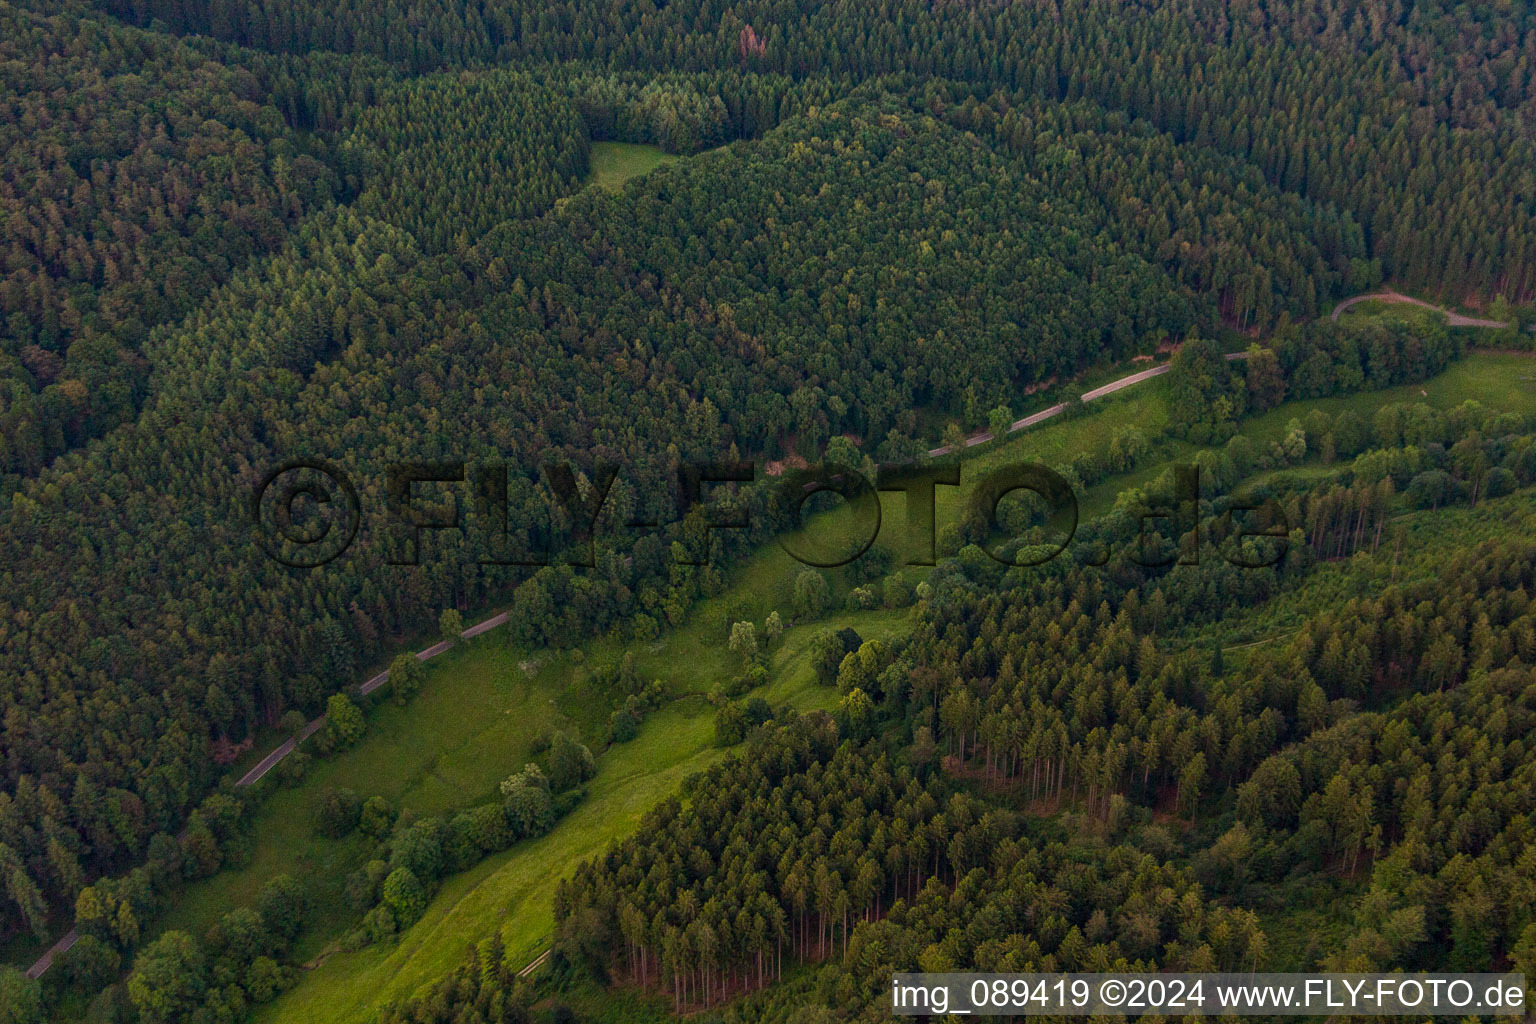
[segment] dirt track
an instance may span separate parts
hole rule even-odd
[[[1511,326],[1508,322],[1470,317],[1454,312],[1426,301],[1407,296],[1390,289],[1379,292],[1356,296],[1339,303],[1332,312],[1331,319],[1337,322],[1344,311],[1358,303],[1370,300],[1376,300],[1393,304],[1408,304],[1444,314],[1448,326],[1498,329]]]

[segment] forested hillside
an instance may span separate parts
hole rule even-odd
[[[841,696],[835,716],[784,716],[758,729],[741,755],[685,786],[685,802],[659,806],[635,835],[581,866],[556,899],[557,955],[582,972],[663,994],[677,1010],[729,1004],[728,1020],[794,1020],[825,1006],[835,1018],[881,1019],[891,971],[901,970],[1248,970],[1264,966],[1345,971],[1506,967],[1529,970],[1536,947],[1536,897],[1529,880],[1530,750],[1519,734],[1531,712],[1530,659],[1536,657],[1530,544],[1516,535],[1530,520],[1529,490],[1473,511],[1410,514],[1385,543],[1377,526],[1396,499],[1392,475],[1378,475],[1382,455],[1420,450],[1391,439],[1407,414],[1464,451],[1505,452],[1497,467],[1532,466],[1532,435],[1482,441],[1492,422],[1467,407],[1453,420],[1387,406],[1336,484],[1271,490],[1295,528],[1283,566],[1237,600],[1250,614],[1227,610],[1245,572],[1190,565],[1152,574],[1118,555],[1103,570],[1009,571],[971,548],[927,580],[907,638],[865,642],[830,672]],[[531,992],[472,963],[387,1019],[417,1022],[523,1019]],[[1211,548],[1222,547],[1224,496],[1201,505]],[[1269,642],[1221,649],[1233,626],[1269,633]],[[1120,537],[1131,527],[1116,514],[1098,528]],[[1420,470],[1406,469],[1406,491],[1417,496]]]
[[[355,134],[338,156],[361,190],[354,207],[364,215],[387,219],[408,231],[424,249],[433,252],[468,246],[502,222],[541,214],[585,176],[587,140],[573,107],[550,88],[523,74],[436,76],[403,84],[382,95],[378,104],[361,115]]]
[[[0,405],[0,472],[34,473],[62,452],[133,417],[147,389],[148,366],[143,349],[150,329],[185,315],[247,260],[278,248],[288,228],[334,199],[338,178],[289,128],[254,74],[215,61],[162,35],[27,11],[8,4],[0,8],[0,32],[7,114],[0,127],[5,235],[0,257],[0,357],[6,395]]]
[[[1390,275],[1414,287],[1455,296],[1499,291],[1524,299],[1536,286],[1528,123],[1536,97],[1536,29],[1529,11],[1460,5],[1347,0],[1302,8],[1276,0],[1233,6],[1222,0],[1177,2],[1097,0],[973,7],[912,2],[875,10],[848,3],[710,6],[699,2],[562,4],[497,0],[465,4],[435,0],[387,10],[356,2],[313,9],[285,0],[233,0],[190,8],[174,0],[102,0],[117,15],[278,51],[326,49],[373,54],[413,71],[484,61],[588,59],[621,69],[746,67],[795,75],[850,72],[863,76],[903,71],[1022,89],[1048,101],[1084,97],[1148,120],[1182,140],[1213,146],[1250,162],[1280,187],[1351,209],[1371,233],[1372,252]]]
[[[1084,184],[1082,167],[1109,178],[1127,163],[1171,159],[1172,141],[1090,109],[1005,118],[1018,155],[877,90],[786,122],[760,140],[657,172],[621,197],[588,190],[550,209],[581,169],[583,140],[568,123],[531,117],[542,91],[530,81],[497,73],[491,81],[452,75],[385,90],[336,150],[356,203],[304,220],[276,254],[250,264],[179,325],[151,332],[142,346],[150,395],[138,420],[28,482],[2,515],[16,542],[37,555],[6,570],[19,611],[7,636],[7,700],[22,716],[7,740],[19,823],[11,839],[46,895],[70,904],[69,881],[45,857],[53,838],[91,870],[123,863],[176,823],[218,774],[211,744],[241,741],[291,707],[312,712],[379,652],[385,639],[457,602],[482,603],[513,593],[515,570],[465,566],[450,546],[413,572],[384,568],[390,543],[375,520],[356,549],[315,578],[274,564],[253,542],[244,508],[264,467],[298,453],[342,460],[356,476],[365,508],[382,509],[388,458],[511,458],[523,479],[550,452],[578,460],[616,457],[634,467],[616,486],[611,521],[666,518],[673,501],[669,457],[816,455],[833,434],[854,433],[887,458],[913,452],[923,409],[975,422],[1030,384],[1181,336],[1217,316],[1207,240],[1230,250],[1229,266],[1269,285],[1264,305],[1306,313],[1345,276],[1354,230],[1335,216],[1283,198],[1212,156],[1190,153],[1187,187],[1118,202]],[[530,585],[520,634],[536,641],[641,615],[670,619],[711,576],[672,577],[665,542],[615,539],[599,557],[604,569],[575,590],[551,569]],[[476,141],[522,116],[528,149],[515,180]],[[524,482],[513,488],[514,549],[540,540],[546,499]],[[1250,246],[1227,209],[1271,211],[1270,240]],[[90,793],[78,815],[44,815],[36,801],[73,800]],[[430,126],[445,142],[408,141],[406,125]],[[142,732],[133,721],[178,722],[176,734]],[[565,616],[551,623],[533,610],[552,600]],[[86,824],[114,807],[115,826]],[[434,192],[463,199],[434,208]],[[166,597],[145,600],[150,579]],[[953,119],[985,118],[979,105]]]
[[[1536,292],[1535,26],[1528,11],[1482,5],[1089,0],[981,5],[798,3],[213,0],[0,0],[0,532],[11,555],[0,568],[0,935],[23,961],[79,920],[125,969],[151,940],[166,891],[238,861],[240,803],[219,786],[414,641],[484,608],[511,609],[505,636],[527,651],[652,642],[728,586],[743,557],[769,539],[767,465],[904,463],[1057,401],[1173,352],[1166,432],[1145,425],[1054,461],[1073,485],[1094,486],[1196,448],[1216,491],[1317,457],[1331,477],[1281,486],[1299,536],[1280,572],[1175,571],[1162,588],[1120,560],[1075,579],[1020,580],[984,559],[993,523],[972,503],[951,529],[908,639],[870,654],[838,723],[782,716],[716,779],[741,800],[668,806],[627,846],[584,870],[560,901],[562,961],[650,986],[664,976],[675,1010],[766,984],[769,964],[854,958],[826,1005],[859,1013],[885,956],[1067,958],[1237,964],[1264,959],[1244,887],[1400,857],[1390,910],[1361,909],[1360,934],[1419,904],[1426,922],[1412,943],[1351,937],[1350,954],[1396,964],[1442,952],[1470,965],[1511,956],[1528,913],[1489,926],[1472,889],[1511,884],[1495,837],[1517,826],[1524,577],[1515,555],[1493,543],[1452,598],[1403,589],[1317,622],[1241,681],[1163,639],[1304,586],[1312,560],[1376,552],[1391,515],[1504,497],[1533,483],[1529,423],[1510,409],[1424,410],[1286,431],[1272,453],[1223,446],[1245,419],[1281,405],[1426,382],[1465,354],[1469,336],[1428,321],[1326,321],[1338,300],[1386,283],[1512,323],[1476,339],[1519,352]],[[340,558],[312,571],[281,563],[252,523],[252,489],[292,458],[324,459],[357,485],[361,530]],[[1001,953],[1008,931],[944,949],[941,886],[991,915],[1010,899],[1004,877],[1070,889],[1086,871],[1104,888]],[[717,532],[712,565],[690,564],[700,522],[679,523],[677,463],[752,459],[761,471],[733,500],[754,513],[751,530]],[[1101,858],[1037,822],[1062,810],[1113,823],[1139,807],[1206,826],[1213,801],[1244,807],[1215,852],[1114,827]],[[1434,749],[1502,749],[1475,826],[1426,817],[1455,798],[1396,787]],[[691,898],[732,917],[701,923],[668,892],[620,899],[622,866],[675,858],[705,820],[713,838]],[[470,464],[464,481],[417,484],[418,505],[464,517],[415,546],[390,511],[387,467],[405,461]],[[770,871],[728,837],[845,813],[867,832],[818,870],[814,835],[787,835]],[[590,187],[592,149],[617,143],[678,156],[616,188]],[[899,820],[932,834],[934,863],[866,866],[862,850]],[[1154,895],[1180,947],[1099,920],[1113,902]],[[619,466],[598,523],[558,508],[558,463],[588,500]],[[1254,808],[1240,794],[1265,772],[1297,776],[1295,806]],[[850,608],[881,605],[888,553],[863,567]],[[1509,705],[1474,737],[1440,726],[1444,711]],[[1123,541],[1137,489],[1083,536]],[[1363,832],[1336,823],[1363,800],[1381,812]],[[1244,878],[1201,873],[1241,846]],[[243,1014],[250,992],[198,1004]],[[1356,635],[1376,615],[1392,617],[1392,634]],[[894,609],[916,593],[906,578],[889,585]]]
[[[841,1011],[879,1004],[890,971],[919,964],[926,970],[1105,970],[1140,962],[1193,970],[1244,970],[1272,955],[1256,917],[1223,909],[1229,901],[1275,913],[1319,880],[1371,865],[1338,945],[1311,948],[1312,966],[1341,971],[1530,963],[1536,920],[1526,843],[1531,761],[1519,724],[1531,715],[1533,556],[1527,541],[1500,538],[1451,548],[1423,540],[1382,593],[1371,593],[1372,563],[1360,562],[1319,588],[1339,594],[1282,643],[1233,672],[1207,651],[1160,644],[1153,638],[1223,613],[1194,595],[1231,592],[1196,581],[1209,567],[1175,568],[1154,585],[1132,586],[1131,566],[1087,579],[1031,580],[961,556],[962,571],[938,581],[907,645],[887,651],[868,644],[839,667],[842,736],[857,743],[874,725],[856,712],[860,693],[873,700],[874,716],[898,716],[909,759],[922,766],[945,754],[944,775],[970,780],[994,799],[967,807],[964,796],[887,806],[875,767],[844,783],[786,759],[767,738],[731,775],[703,781],[688,809],[663,810],[637,837],[580,872],[557,906],[568,954],[621,970],[632,981],[651,955],[659,978],[687,985],[691,971],[721,970],[724,985],[759,987],[758,960],[784,946],[806,960],[832,959],[817,995]],[[1070,806],[1065,825],[1107,840],[1085,868],[1037,834],[1016,846],[1015,807],[1033,816]],[[1182,851],[1205,893],[1163,894],[1152,862]],[[860,803],[822,818],[796,795],[801,786]],[[1492,514],[1500,532],[1530,517],[1524,500]],[[1329,529],[1295,494],[1291,519]],[[1129,892],[1092,872],[1130,871]],[[709,990],[681,989],[677,999],[709,1003]],[[744,834],[783,837],[765,845],[732,840]],[[1288,574],[1311,575],[1304,562],[1289,561]],[[845,946],[825,941],[852,926]]]

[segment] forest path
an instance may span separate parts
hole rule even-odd
[[[1346,309],[1360,302],[1372,299],[1395,303],[1406,303],[1442,312],[1450,326],[1503,327],[1509,325],[1496,321],[1470,318],[1390,290],[1361,295],[1341,301],[1330,315],[1335,322]],[[1171,362],[1140,371],[1084,393],[1080,398],[1085,403],[1102,398],[1147,380],[1164,375],[1171,370]],[[271,752],[237,781],[236,786],[246,787],[255,784],[296,748],[296,738],[290,738]],[[55,957],[71,948],[79,938],[77,931],[71,928],[25,972],[29,978],[39,978],[50,968]],[[1008,429],[1011,434],[1056,417],[1067,409],[1068,403],[1060,403],[1015,421]],[[463,638],[468,639],[500,626],[507,621],[509,613],[504,611],[465,629]],[[388,673],[386,669],[358,686],[359,695],[367,696],[387,682]],[[416,658],[424,662],[453,647],[453,642],[444,640],[418,652]],[[324,726],[324,715],[306,724],[297,737],[298,742],[308,738]],[[967,449],[993,439],[993,433],[987,431],[968,438],[965,443]],[[928,456],[935,457],[951,452],[949,445],[928,450]],[[1246,359],[1246,352],[1228,353],[1227,360]],[[543,960],[543,956],[526,967],[524,973],[531,971]]]
[[[1389,288],[1383,291],[1355,296],[1339,303],[1332,312],[1331,319],[1337,322],[1344,311],[1360,302],[1375,300],[1395,304],[1407,304],[1441,313],[1445,316],[1447,325],[1453,327],[1466,327],[1500,329],[1510,326],[1508,322],[1466,316],[1426,301],[1402,294]]]
[[[323,715],[307,723],[299,733],[278,746],[235,783],[238,787],[249,787],[259,781],[295,749],[296,745],[316,733],[326,723]],[[79,939],[78,931],[73,927],[25,971],[29,978],[38,979],[50,969],[56,957],[70,949]],[[503,611],[465,629],[461,635],[462,639],[470,639],[506,623],[510,612]],[[417,661],[426,661],[443,653],[455,646],[455,641],[443,640],[416,653]],[[367,696],[381,687],[388,680],[388,669],[362,683],[357,689],[359,696]],[[531,964],[527,970],[531,970],[538,964]]]
[[[1109,395],[1149,379],[1164,375],[1170,371],[1172,367],[1171,362],[1140,371],[1084,393],[1081,397],[1082,402],[1087,403]],[[1068,408],[1068,403],[1060,403],[1015,421],[1009,426],[1008,434],[1014,433],[1058,416]],[[993,439],[992,431],[984,431],[966,439],[964,447],[969,448]],[[953,446],[941,446],[928,451],[929,457],[937,457],[949,453]],[[1238,352],[1225,355],[1229,361],[1247,359],[1247,352]]]
[[[323,727],[325,720],[323,715],[308,723],[296,736],[280,744],[236,782],[237,786],[248,787],[261,780],[302,742]],[[1081,400],[1085,402],[1093,401],[1147,380],[1166,374],[1172,367],[1167,363],[1137,372],[1084,393]],[[80,937],[73,927],[36,961],[26,972],[29,978],[39,978],[51,967],[55,957],[70,949]],[[1014,421],[1008,432],[1013,433],[1053,418],[1066,410],[1068,403],[1061,403]],[[503,625],[510,613],[503,611],[465,629],[461,637],[468,639]],[[381,687],[389,679],[386,669],[358,686],[359,695],[366,696]],[[425,661],[444,653],[455,644],[445,640],[417,652],[416,659]],[[966,440],[966,447],[972,447],[993,438],[991,432],[984,432]],[[948,446],[929,450],[930,457],[949,453]],[[1246,358],[1246,353],[1231,353],[1226,356],[1230,360]],[[542,956],[524,970],[531,971],[543,960]]]
[[[518,973],[518,978],[525,978],[529,976],[540,966],[547,960],[551,953],[551,949],[546,949]]]

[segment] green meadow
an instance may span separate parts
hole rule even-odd
[[[396,943],[331,954],[291,992],[257,1011],[257,1021],[302,1021],[327,1024],[366,1020],[379,1002],[406,997],[458,965],[469,945],[499,929],[513,961],[531,961],[546,944],[553,926],[552,899],[556,884],[581,861],[633,830],[644,812],[677,789],[683,780],[726,754],[713,745],[713,709],[697,690],[683,690],[666,707],[648,716],[635,741],[609,747],[598,760],[598,775],[589,785],[586,798],[548,835],[506,851],[444,882],[425,915]],[[890,635],[903,627],[908,610],[840,614],[789,630],[772,657],[772,681],[757,692],[777,707],[788,703],[801,711],[831,706],[837,692],[816,684],[807,653],[809,641],[819,629],[851,626],[867,639]],[[647,650],[642,670],[688,685],[713,679],[707,668],[724,649],[698,617]],[[491,649],[494,639],[460,654],[460,666],[496,661],[504,655]],[[519,767],[522,761],[508,759],[498,770],[497,780]]]
[[[588,183],[615,192],[629,179],[646,173],[664,164],[679,160],[678,156],[666,153],[657,146],[615,142],[595,142],[590,145]]]
[[[530,960],[548,943],[553,888],[578,862],[631,831],[645,811],[726,752],[713,746],[713,708],[703,696],[740,670],[724,644],[732,620],[791,614],[793,581],[803,568],[776,543],[767,544],[734,570],[727,592],[694,605],[683,625],[646,645],[600,636],[569,652],[517,650],[496,630],[431,661],[423,690],[404,708],[382,701],[370,714],[368,736],[355,750],[314,763],[298,787],[275,791],[257,811],[248,858],[242,866],[190,886],[158,926],[200,932],[234,906],[249,904],[266,879],[286,871],[309,882],[318,909],[298,952],[310,964],[292,991],[256,1012],[256,1021],[343,1024],[366,1021],[379,1002],[409,996],[459,963],[467,947],[499,928],[512,958]],[[344,952],[338,942],[356,922],[342,897],[346,876],[364,861],[372,845],[357,836],[337,842],[315,834],[316,812],[327,787],[345,786],[420,814],[434,814],[494,799],[499,782],[531,759],[535,738],[557,728],[576,733],[598,753],[598,772],[584,799],[550,834],[497,855],[443,883],[424,917],[395,942]],[[1079,418],[1063,418],[971,450],[962,464],[962,486],[938,490],[937,521],[940,534],[986,471],[1015,461],[1062,462],[1079,450],[1101,448],[1126,424],[1155,435],[1168,421],[1164,381],[1152,380],[1095,403]],[[1418,400],[1446,408],[1472,397],[1489,406],[1536,414],[1536,361],[1527,356],[1474,352],[1432,382],[1383,392],[1290,403],[1243,423],[1242,433],[1264,444],[1282,436],[1289,421],[1318,408],[1334,416],[1348,407],[1366,415],[1388,402]],[[831,706],[836,692],[816,685],[806,655],[811,638],[822,629],[850,625],[868,639],[904,630],[908,610],[837,612],[817,621],[794,623],[772,655],[770,680],[758,695],[804,709]],[[669,702],[648,716],[636,740],[602,750],[598,744],[613,699],[595,680],[632,648],[640,677],[664,681]],[[1081,498],[1085,515],[1103,511],[1125,487],[1142,485],[1199,450],[1193,445],[1165,440],[1142,468],[1089,489]],[[856,526],[846,505],[810,518],[804,532],[833,547]],[[903,555],[904,497],[883,493],[880,543]],[[849,569],[828,572],[837,599],[855,582]],[[1311,463],[1286,472],[1321,472]]]

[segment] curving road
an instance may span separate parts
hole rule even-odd
[[[1330,318],[1337,323],[1344,311],[1360,302],[1374,300],[1394,304],[1406,304],[1442,313],[1445,317],[1447,326],[1499,329],[1511,326],[1508,322],[1469,317],[1422,300],[1405,295],[1389,288],[1380,292],[1360,295],[1340,302],[1334,309]]]

